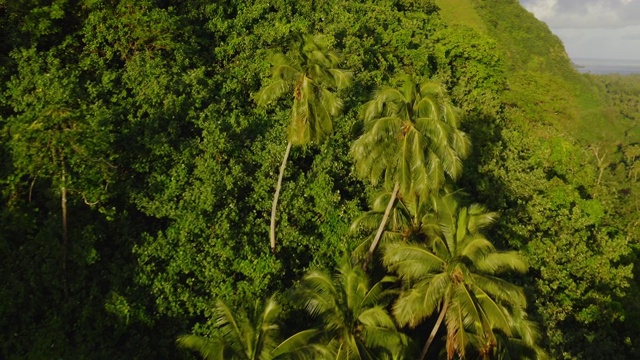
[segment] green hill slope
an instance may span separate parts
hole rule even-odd
[[[628,129],[632,125],[607,111],[606,99],[600,94],[600,90],[593,82],[575,70],[559,38],[551,32],[547,25],[537,19],[520,5],[517,0],[501,1],[466,0],[444,1],[437,1],[443,20],[452,25],[463,24],[483,32],[495,40],[507,67],[511,90],[519,94],[529,106],[534,104],[546,123],[553,123],[558,130],[584,144],[600,143],[615,146],[620,143],[632,142],[633,138],[625,139]]]
[[[465,1],[438,1],[442,18],[452,27],[468,27],[474,29],[478,37],[488,36],[494,41],[504,63],[507,88],[502,94],[497,129],[486,143],[475,143],[482,148],[476,176],[468,185],[477,189],[477,195],[503,214],[499,233],[513,246],[523,249],[527,253],[537,278],[527,280],[534,294],[536,312],[543,325],[553,357],[594,359],[607,358],[636,358],[639,339],[633,326],[637,311],[632,299],[638,291],[631,277],[632,246],[637,243],[637,202],[639,191],[635,175],[636,148],[632,144],[638,141],[637,116],[634,111],[621,111],[620,101],[629,102],[630,83],[596,78],[580,74],[574,69],[559,38],[515,0],[490,1],[469,0]],[[613,284],[626,278],[627,284]]]

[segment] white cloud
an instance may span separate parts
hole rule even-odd
[[[615,59],[626,60],[640,60],[640,25],[622,28],[598,29],[558,29],[553,31],[562,39],[567,53],[573,58]]]
[[[533,13],[541,20],[545,22],[552,28],[610,28],[623,27],[633,25],[640,25],[640,0],[521,0],[522,5],[527,9]]]
[[[537,16],[539,19],[544,21],[553,18],[556,14],[556,10],[557,0],[540,0],[532,3],[527,6],[526,3],[528,2],[524,2],[526,8]]]

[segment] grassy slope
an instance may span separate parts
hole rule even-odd
[[[436,4],[440,9],[441,17],[449,24],[463,24],[474,28],[485,33],[486,28],[483,21],[473,7],[472,0],[436,0]]]

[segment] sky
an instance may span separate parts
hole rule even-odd
[[[567,52],[572,59],[584,58],[601,59],[636,60],[640,61],[640,0],[520,0],[521,4],[538,18],[548,24],[553,33],[559,36],[563,42]]]

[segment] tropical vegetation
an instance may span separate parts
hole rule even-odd
[[[640,318],[638,272],[640,145],[638,76],[578,74],[557,37],[515,0],[383,0],[379,1],[209,0],[0,0],[0,274],[0,359],[189,359],[204,358],[271,359],[414,359],[418,358],[559,359],[640,359]]]

